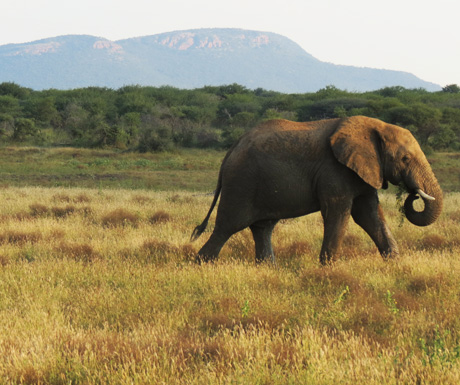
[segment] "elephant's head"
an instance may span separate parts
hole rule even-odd
[[[387,187],[387,182],[397,185],[402,182],[409,193],[404,205],[405,215],[410,222],[419,226],[426,226],[434,222],[439,216],[442,210],[443,202],[442,191],[422,150],[416,140],[408,130],[394,125],[387,124],[379,120],[360,116],[343,119],[330,139],[333,152],[338,161],[345,165],[355,172],[367,183],[377,189]],[[416,211],[413,207],[413,201],[417,199],[418,195],[423,199],[425,206],[423,212]]]

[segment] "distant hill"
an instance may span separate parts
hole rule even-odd
[[[388,86],[402,86],[406,88],[424,88],[430,91],[441,90],[439,85],[424,81],[409,73],[396,71],[336,65],[319,61],[291,40],[278,34],[237,29],[199,29],[197,30],[179,31],[117,41],[92,36],[80,35],[61,36],[22,44],[11,44],[0,46],[0,82],[11,81],[23,86],[39,90],[52,88],[67,89],[94,86],[117,88],[131,84],[159,86],[168,85],[180,88],[196,88],[208,85],[219,85],[237,83],[252,89],[259,88],[290,93],[315,91],[328,85],[351,91],[375,90]]]

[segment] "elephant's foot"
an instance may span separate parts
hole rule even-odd
[[[392,260],[398,258],[400,254],[397,246],[396,245],[393,249],[385,251],[381,251],[380,253],[382,257],[385,261]]]
[[[203,253],[202,253],[201,249],[196,256],[195,259],[195,263],[199,264],[200,265],[206,263],[212,263],[217,259],[217,255],[211,255]]]
[[[320,264],[323,266],[328,266],[332,265],[335,259],[333,254],[329,253],[321,253],[320,256],[319,261],[320,259]]]

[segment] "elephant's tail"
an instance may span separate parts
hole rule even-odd
[[[217,181],[217,185],[215,190],[214,193],[214,198],[212,201],[211,206],[209,209],[208,213],[201,224],[201,225],[197,226],[190,237],[190,241],[192,242],[200,236],[206,228],[208,224],[209,218],[211,215],[212,211],[216,205],[217,201],[219,198],[220,192],[222,189],[222,168],[221,166],[219,173],[219,177]]]
[[[231,154],[233,150],[240,142],[242,137],[240,137],[230,148],[226,154],[222,162],[219,172],[218,178],[218,182],[216,188],[214,192],[214,196],[213,201],[209,210],[205,218],[201,224],[195,228],[191,236],[191,241],[196,240],[205,230],[212,212],[217,202],[222,189],[222,176],[224,167],[226,162],[228,158]]]
[[[219,174],[218,182],[214,195],[213,201],[209,210],[205,218],[201,224],[195,228],[192,234],[190,239],[191,241],[195,241],[205,230],[212,212],[216,204],[221,191],[222,186],[221,181],[221,170]]]

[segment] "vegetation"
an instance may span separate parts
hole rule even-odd
[[[171,87],[154,87],[126,86],[116,90],[93,87],[65,91],[52,89],[43,91],[36,91],[11,83],[0,83],[0,135],[4,142],[40,145],[65,145],[85,147],[111,147],[144,151],[160,151],[186,147],[211,148],[226,148],[246,130],[265,119],[284,118],[303,121],[356,115],[360,114],[378,118],[410,129],[426,149],[458,149],[460,145],[460,88],[455,84],[446,86],[441,92],[428,92],[423,89],[407,89],[400,87],[389,87],[372,92],[358,93],[348,92],[329,86],[314,93],[300,94],[285,94],[262,89],[250,90],[237,84],[215,87],[210,86],[192,90],[182,90]]]
[[[224,152],[215,152],[200,164],[201,151],[194,150],[165,154],[133,154],[102,150],[70,149],[4,148],[0,153],[5,166],[1,179],[16,167],[18,178],[9,180],[0,190],[0,356],[0,384],[188,384],[255,383],[278,384],[308,383],[381,384],[407,383],[434,384],[457,383],[460,378],[459,272],[460,230],[459,192],[446,194],[444,214],[433,226],[418,228],[401,219],[395,194],[380,194],[386,216],[400,247],[401,257],[396,261],[383,262],[368,236],[351,222],[343,247],[343,256],[332,267],[320,268],[318,258],[322,240],[321,216],[317,214],[281,222],[273,233],[278,266],[255,266],[252,236],[247,230],[233,236],[225,246],[218,264],[198,266],[192,262],[197,249],[205,242],[213,225],[196,243],[189,243],[190,232],[209,209],[210,195],[178,189],[177,179],[171,177],[179,167],[190,180],[199,180],[207,172],[202,191],[214,186],[218,164]],[[90,169],[100,177],[117,169],[128,174],[137,167],[136,161],[149,162],[138,174],[143,183],[131,179],[122,190],[113,182],[100,186],[96,176],[93,188],[75,188],[81,180],[90,181],[74,171]],[[458,167],[456,154],[436,154],[432,164],[440,170]],[[164,177],[161,192],[141,188],[146,180],[154,181],[157,172]],[[61,175],[71,187],[50,187],[57,181],[52,175]],[[198,166],[184,170],[182,164],[197,160]],[[451,188],[458,189],[456,180],[449,179]],[[68,164],[67,160],[78,160],[78,165]]]
[[[0,130],[6,145],[0,148],[0,351],[0,384],[226,384],[332,384],[443,384],[460,382],[459,260],[460,244],[460,189],[458,152],[426,152],[445,193],[445,209],[439,221],[427,228],[418,228],[401,219],[395,194],[380,194],[388,222],[400,246],[401,258],[383,262],[368,236],[351,222],[343,247],[343,255],[332,267],[320,268],[318,260],[323,231],[319,213],[280,222],[273,236],[278,265],[255,266],[252,236],[248,230],[234,235],[224,247],[218,264],[199,266],[192,262],[197,249],[205,242],[213,225],[196,243],[189,243],[190,233],[207,211],[224,148],[259,120],[275,117],[304,120],[359,114],[374,116],[409,127],[424,145],[425,149],[455,149],[458,145],[460,95],[454,84],[437,93],[391,88],[358,95],[329,87],[314,94],[286,95],[260,90],[250,91],[237,85],[183,91],[171,88],[128,87],[118,90],[91,88],[79,90],[34,92],[11,83],[0,84]],[[102,147],[95,149],[26,147],[33,143]],[[149,151],[143,154],[125,149]],[[207,150],[187,147],[212,147]]]
[[[417,228],[406,222],[401,225],[394,195],[384,194],[381,201],[402,253],[399,260],[384,262],[367,236],[352,223],[345,240],[342,258],[331,267],[319,268],[318,257],[322,236],[321,217],[317,214],[281,222],[275,230],[274,244],[279,266],[254,266],[253,244],[249,230],[235,235],[223,249],[220,261],[213,265],[197,266],[192,262],[195,252],[207,238],[207,233],[195,244],[189,244],[190,232],[209,207],[210,197],[189,192],[154,192],[147,190],[15,187],[1,189],[0,223],[0,384],[145,384],[156,383],[179,384],[261,383],[280,384],[306,383],[381,384],[407,383],[434,384],[457,383],[460,378],[459,263],[457,256],[460,251],[458,193],[447,194],[444,214],[436,224],[428,228]]]

